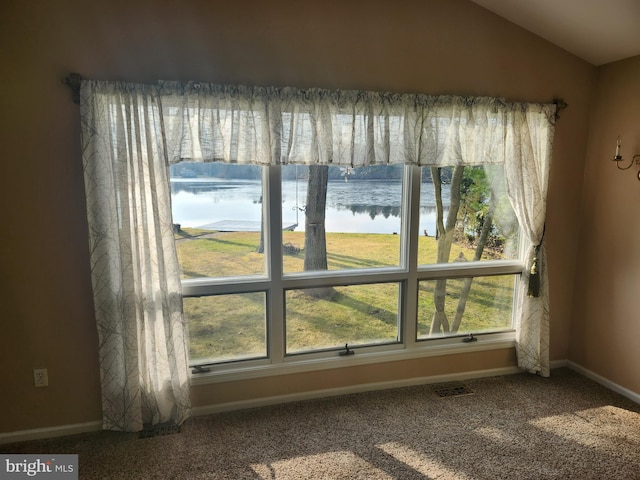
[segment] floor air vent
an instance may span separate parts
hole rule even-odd
[[[153,437],[173,434],[180,433],[181,427],[172,422],[165,423],[154,425],[145,425],[143,430],[139,434],[138,438],[149,438]]]
[[[473,391],[463,384],[459,382],[448,382],[450,383],[437,384],[432,386],[432,390],[434,394],[441,398],[445,398],[457,396],[469,395],[474,393]]]

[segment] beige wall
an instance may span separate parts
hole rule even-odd
[[[227,83],[501,96],[510,100],[545,101],[561,96],[570,104],[557,126],[551,177],[548,228],[552,313],[552,359],[564,359],[568,356],[570,325],[583,172],[587,141],[588,116],[596,69],[586,63],[465,0],[272,1],[158,0],[96,1],[4,0],[0,7],[0,22],[2,173],[0,177],[3,210],[0,258],[3,276],[2,300],[0,432],[100,420],[99,376],[88,261],[84,199],[79,143],[79,113],[61,79],[72,71],[90,78],[131,80],[186,79]],[[289,393],[292,385],[299,391],[417,376],[513,366],[513,353],[499,352],[382,365],[224,385],[194,387],[194,405]],[[637,195],[637,185],[608,167],[606,173],[614,184],[633,184],[607,196],[613,211],[615,197]],[[51,387],[33,388],[32,368],[48,367]],[[630,202],[618,203],[619,208],[629,208]]]
[[[636,393],[640,393],[640,281],[640,217],[637,210],[640,205],[640,183],[637,178],[640,166],[633,166],[629,171],[619,171],[612,160],[617,136],[622,136],[622,156],[629,162],[634,154],[640,154],[640,56],[603,66],[598,69],[597,90],[591,122],[582,213],[582,223],[570,347],[570,360]]]

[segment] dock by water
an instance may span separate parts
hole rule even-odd
[[[245,232],[249,232],[253,231],[256,232],[261,230],[261,222],[257,221],[227,220],[222,220],[197,227],[198,229],[225,232],[236,232],[240,231]],[[282,226],[284,231],[292,231],[297,227],[298,223],[288,223]]]

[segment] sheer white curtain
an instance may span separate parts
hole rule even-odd
[[[172,162],[187,159],[268,165],[297,163],[359,166],[373,164],[398,163],[435,166],[496,164],[503,163],[508,113],[517,108],[527,108],[545,115],[553,105],[509,104],[500,99],[445,96],[407,95],[353,91],[302,90],[291,88],[228,86],[193,83],[162,82],[157,86],[162,98],[165,124]]]
[[[83,82],[81,89],[81,118],[83,159],[89,228],[90,256],[95,308],[98,331],[104,429],[138,431],[149,425],[168,424],[180,425],[188,415],[190,407],[187,344],[182,309],[180,274],[173,236],[167,156],[162,121],[161,105],[156,94],[143,86],[116,86],[98,82]]]
[[[546,265],[546,252],[544,239],[548,181],[554,129],[544,127],[545,120],[530,112],[517,109],[509,114],[508,121],[510,125],[506,140],[505,175],[507,192],[525,236],[526,261],[528,274],[524,282],[520,283],[516,296],[516,333],[518,365],[531,372],[546,376],[550,375],[549,352],[550,325],[548,280]]]
[[[544,247],[540,247],[546,210],[546,192],[556,105],[507,102],[496,98],[477,98],[265,87],[227,86],[198,83],[160,82],[153,85],[83,81],[81,91],[82,132],[95,304],[99,333],[106,428],[139,429],[143,423],[181,422],[189,411],[187,351],[185,327],[181,311],[179,270],[172,232],[168,165],[185,159],[268,165],[294,163],[355,166],[390,163],[432,166],[504,164],[508,179],[508,193],[527,238],[529,261],[536,250],[540,296],[527,295],[529,274],[518,297],[518,358],[522,367],[548,376],[548,291]]]

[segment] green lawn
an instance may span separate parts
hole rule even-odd
[[[399,284],[373,284],[332,288],[330,298],[320,299],[310,296],[302,290],[288,291],[285,298],[287,314],[286,340],[288,353],[340,346],[397,341],[398,331],[397,315],[400,298]],[[214,359],[219,360],[265,356],[266,335],[264,317],[266,296],[262,293],[185,298],[185,313],[189,322],[191,359]],[[191,230],[176,236],[178,252],[183,269],[183,278],[214,277],[260,274],[265,272],[264,255],[256,252],[260,237],[256,232],[207,232]],[[399,236],[382,234],[329,234],[327,238],[327,257],[329,270],[394,266],[399,264]],[[514,276],[474,278],[459,333],[503,329],[509,325]],[[302,272],[304,256],[304,234],[299,232],[283,232],[283,243],[290,248],[283,258],[285,273]],[[428,338],[433,310],[433,282],[421,282],[418,303],[418,338]],[[448,280],[446,308],[448,319],[453,320],[463,280]],[[433,237],[419,237],[419,259],[434,262],[436,257],[437,243]],[[451,253],[451,261],[462,253],[466,258],[473,258],[473,250],[455,245]]]

